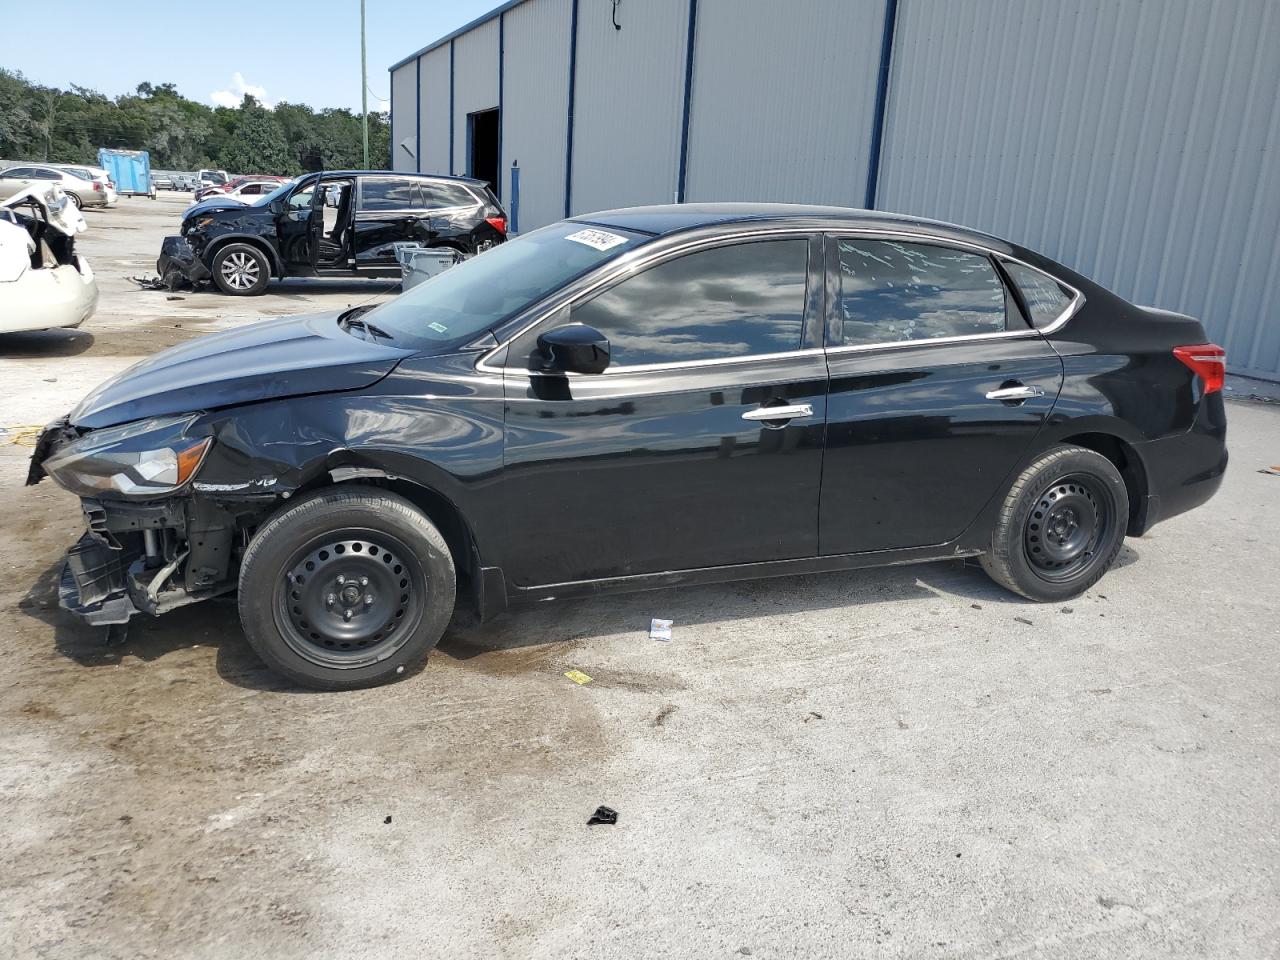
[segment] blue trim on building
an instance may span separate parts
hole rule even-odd
[[[499,122],[497,151],[498,155],[496,186],[496,192],[500,201],[502,197],[503,169],[504,84],[505,50],[505,14],[499,13],[498,69],[498,100]]]
[[[415,121],[416,135],[415,164],[417,172],[422,172],[421,152],[422,148],[421,111],[421,58],[417,58],[416,63],[416,114]]]
[[[883,135],[887,106],[887,101],[898,6],[898,0],[886,0],[885,15],[879,65],[867,180],[864,206],[868,209],[875,209],[881,159]]]
[[[450,59],[449,108],[449,175],[455,175],[454,164],[455,140],[455,51],[454,42],[450,39],[449,46]]]
[[[683,108],[677,191],[677,203],[685,203],[687,166],[691,109],[692,86],[697,16],[697,0],[689,0]]]
[[[574,116],[579,0],[572,0],[570,31],[569,68],[567,120],[567,139],[564,202],[564,215],[567,219],[571,214],[571,201],[574,125]]]
[[[447,43],[481,25],[503,14],[525,0],[508,0],[499,6],[415,52],[407,56],[391,66],[388,70],[392,71],[425,54]]]
[[[394,95],[395,80],[394,73],[390,73],[390,80],[389,111],[389,142],[388,169],[395,170],[396,129],[395,126]]]

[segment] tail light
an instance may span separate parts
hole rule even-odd
[[[485,218],[487,223],[504,236],[506,235],[506,218],[501,216],[489,217]]]
[[[104,188],[100,182],[96,181],[92,181],[93,189],[97,192],[103,192]]]
[[[1218,345],[1208,343],[1175,347],[1172,352],[1176,358],[1203,380],[1205,394],[1221,391],[1224,385],[1225,371],[1225,350]]]

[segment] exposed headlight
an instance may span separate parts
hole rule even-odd
[[[183,436],[185,429],[197,418],[193,415],[152,419],[96,431],[58,450],[42,466],[60,487],[81,496],[97,496],[104,493],[114,493],[122,497],[144,499],[168,494],[183,486],[196,472],[212,442],[210,437],[188,438]]]

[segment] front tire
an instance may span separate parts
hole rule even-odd
[[[264,253],[254,246],[243,243],[230,243],[219,249],[212,259],[211,274],[215,285],[225,294],[236,296],[261,295],[265,290],[270,277],[270,265]]]
[[[996,583],[1026,598],[1042,602],[1056,602],[1078,596],[1096,584],[1112,565],[1123,543],[1128,521],[1128,496],[1123,478],[1109,459],[1094,451],[1075,446],[1059,445],[1047,451],[1021,473],[1011,487],[999,512],[988,551],[979,559],[985,571]]]
[[[436,646],[453,612],[457,580],[451,554],[438,529],[406,499],[375,487],[332,488],[297,502],[271,519],[258,531],[245,552],[239,575],[239,612],[246,636],[257,655],[273,670],[304,686],[330,691],[375,686],[402,677]]]
[[[83,209],[83,202],[77,194],[73,192],[67,192],[66,195],[78,211]]]

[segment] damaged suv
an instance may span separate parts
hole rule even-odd
[[[487,618],[514,603],[667,586],[977,556],[993,580],[1025,598],[1052,603],[1083,593],[1108,571],[1125,537],[1204,502],[1219,488],[1226,465],[1223,353],[1194,318],[1134,305],[1029,249],[948,224],[840,208],[695,204],[604,212],[548,226],[473,258],[374,308],[273,320],[198,339],[155,355],[100,386],[40,436],[27,482],[48,476],[80,498],[88,530],[69,552],[61,581],[61,604],[91,624],[114,624],[235,590],[247,640],[269,666],[301,683],[333,690],[390,681],[422,661],[442,636],[459,591]]]
[[[411,243],[426,247],[447,247],[469,256],[506,240],[506,213],[483,181],[466,178],[379,171],[340,171],[305,175],[249,202],[232,197],[211,197],[186,210],[178,236],[165,237],[155,270],[172,287],[182,280],[195,284],[209,280],[225,294],[240,296],[263,294],[271,277],[398,277],[402,273],[396,259],[396,244]]]

